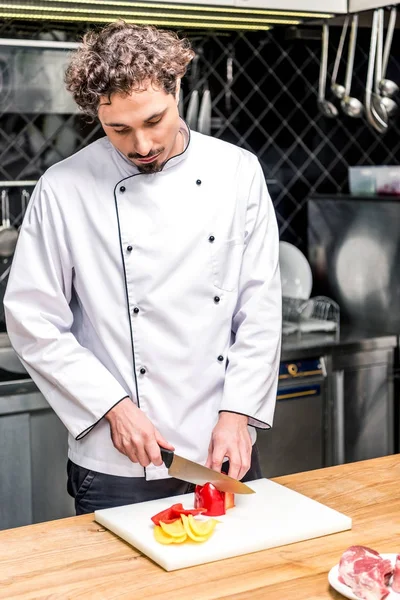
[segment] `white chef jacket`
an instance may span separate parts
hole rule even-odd
[[[280,361],[281,293],[278,261],[278,234],[275,214],[257,158],[249,152],[215,138],[192,132],[184,153],[170,159],[159,174],[143,174],[104,137],[47,170],[35,188],[20,233],[4,301],[7,328],[11,343],[30,375],[69,431],[69,459],[85,468],[114,475],[160,479],[168,476],[166,468],[152,465],[144,469],[117,450],[111,441],[109,422],[103,416],[127,395],[136,403],[180,455],[205,464],[211,435],[221,410],[248,415],[253,442],[256,428],[268,428],[272,424],[276,398],[278,366]]]

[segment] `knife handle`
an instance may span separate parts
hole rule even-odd
[[[161,456],[165,465],[168,469],[171,465],[174,457],[174,452],[160,446]]]

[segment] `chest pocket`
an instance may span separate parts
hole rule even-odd
[[[225,291],[233,291],[237,289],[238,285],[244,247],[241,237],[229,239],[218,239],[216,235],[214,241],[209,244],[211,255],[213,279],[214,285],[218,288]]]

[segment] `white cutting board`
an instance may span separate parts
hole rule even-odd
[[[216,527],[212,536],[204,543],[186,542],[179,545],[163,545],[154,540],[152,516],[175,503],[182,502],[184,508],[193,508],[195,495],[189,494],[136,504],[95,511],[95,520],[122,538],[168,571],[174,570],[263,550],[351,529],[353,521],[349,517],[292,490],[267,479],[260,479],[246,483],[257,493],[248,495],[235,495],[235,507],[227,511],[226,515],[217,518],[220,522]]]

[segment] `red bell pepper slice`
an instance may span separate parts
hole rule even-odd
[[[182,514],[187,516],[189,515],[193,515],[193,516],[207,512],[205,508],[201,508],[187,509],[173,508],[173,512],[177,514],[178,516],[182,515]]]
[[[173,505],[170,507],[161,511],[152,517],[151,519],[155,525],[159,525],[161,521],[165,522],[173,520],[180,518],[178,513],[174,512],[174,509],[183,509],[182,503],[178,503]]]
[[[159,524],[159,526],[161,522],[165,524],[171,524],[181,519],[179,518],[181,517],[174,517],[176,518],[168,519],[161,519]]]
[[[196,515],[205,512],[205,508],[184,509],[182,503],[177,503],[151,517],[151,519],[155,525],[159,525],[161,521],[165,523],[170,523],[176,520],[180,519],[180,514],[189,515]]]

